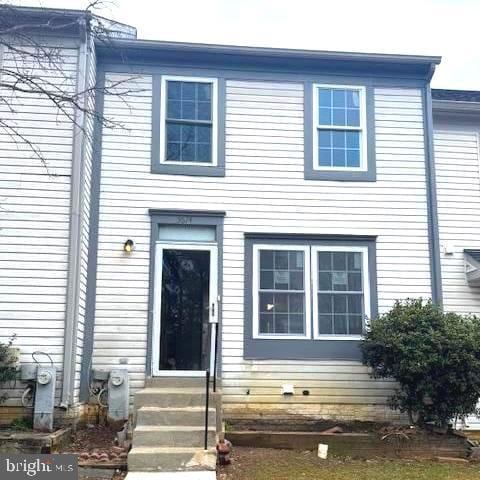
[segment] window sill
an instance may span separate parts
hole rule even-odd
[[[332,340],[339,341],[337,340],[343,341],[341,340],[354,341],[358,341],[363,339],[363,335],[337,335],[331,334],[333,335],[319,335],[314,337],[314,340]]]
[[[286,335],[263,335],[259,334],[261,335],[255,335],[252,337],[256,340],[307,340],[311,340],[311,338],[307,336],[303,335],[304,336]]]
[[[223,166],[203,165],[196,165],[188,164],[184,165],[180,164],[171,164],[157,163],[152,165],[151,173],[158,174],[181,175],[213,177],[225,177],[225,169]]]
[[[364,171],[366,170],[357,171],[349,170],[344,171],[336,170],[317,170],[309,169],[305,171],[304,179],[309,180],[334,181],[349,181],[353,182],[357,181],[362,182],[376,182],[376,172],[373,170]]]

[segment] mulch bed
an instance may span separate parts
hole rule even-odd
[[[127,459],[128,447],[117,445],[116,438],[117,430],[104,426],[90,425],[85,428],[77,430],[75,434],[72,443],[61,453],[67,453],[77,455],[79,460],[79,465],[92,466],[100,466],[104,465],[105,468],[120,468],[125,466]]]

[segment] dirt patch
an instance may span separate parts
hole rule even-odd
[[[308,451],[300,451],[238,447],[233,449],[231,466],[219,467],[217,480],[297,480],[301,479],[310,480],[369,480],[478,480],[480,476],[480,467],[476,465],[455,465],[426,462],[376,459],[363,461],[356,461],[349,459],[338,459],[320,460],[314,452]]]
[[[120,466],[126,463],[128,449],[124,446],[118,446],[116,440],[117,430],[104,426],[92,426],[83,429],[77,430],[70,445],[61,453],[68,453],[77,455],[79,460],[79,465],[86,464],[91,466],[97,464],[112,464],[114,467],[117,463]]]

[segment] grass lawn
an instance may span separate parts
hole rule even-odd
[[[219,468],[217,479],[222,480],[348,480],[480,480],[480,465],[467,464],[463,465],[401,460],[386,460],[380,459],[367,461],[330,459],[325,461],[317,458],[316,453],[285,450],[262,449],[240,448],[234,448],[231,465]]]

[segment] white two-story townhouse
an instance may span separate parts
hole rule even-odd
[[[203,376],[206,368],[215,369],[222,386],[224,418],[285,418],[290,416],[385,421],[396,417],[386,403],[394,382],[373,380],[361,362],[359,342],[370,319],[389,309],[397,298],[416,297],[439,299],[441,289],[435,191],[430,80],[439,58],[236,47],[131,40],[97,48],[99,80],[129,82],[132,93],[125,101],[106,94],[97,104],[125,128],[100,132],[94,163],[94,212],[90,229],[90,285],[94,302],[87,307],[89,363],[96,368],[128,367],[132,394],[143,388],[147,377]]]
[[[394,381],[374,380],[362,364],[359,344],[368,322],[389,309],[397,298],[429,297],[451,311],[479,313],[477,269],[480,265],[475,212],[479,200],[478,93],[445,91],[432,91],[429,84],[439,57],[329,52],[141,41],[130,31],[130,39],[97,42],[87,29],[75,28],[47,38],[66,55],[65,68],[71,68],[72,90],[94,85],[96,115],[80,120],[80,129],[42,99],[19,95],[15,120],[28,137],[43,144],[49,170],[0,132],[2,204],[0,215],[0,323],[1,341],[16,333],[22,363],[30,363],[34,351],[47,353],[57,367],[57,411],[81,416],[83,406],[92,400],[93,370],[127,369],[131,398],[163,393],[158,386],[199,385],[208,370],[220,388],[223,417],[228,420],[319,420],[403,421],[386,403],[395,388]],[[21,382],[10,391],[5,417],[20,413]],[[25,16],[57,16],[55,9],[23,9]],[[1,48],[0,63],[18,66],[13,51]],[[62,11],[84,22],[82,12]],[[113,129],[101,124],[99,116],[107,117]],[[53,72],[43,71],[38,73],[55,79]]]

